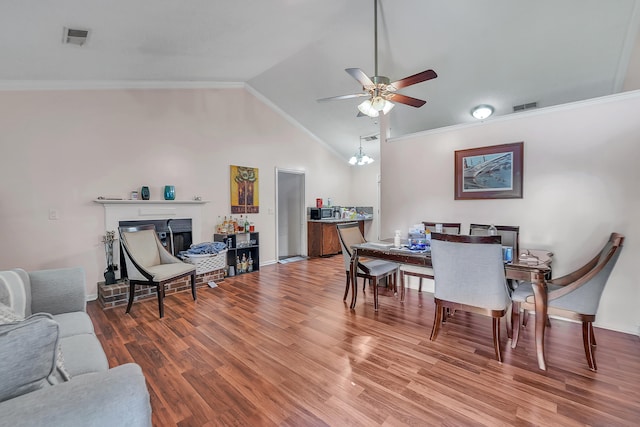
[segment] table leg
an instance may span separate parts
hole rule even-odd
[[[547,288],[543,273],[537,273],[536,279],[533,283],[533,289],[535,301],[535,338],[537,358],[539,367],[542,370],[546,370],[546,365],[544,349],[544,338],[547,316]]]
[[[358,252],[355,248],[352,255],[350,264],[351,284],[352,297],[350,306],[351,310],[355,308],[357,296],[357,274]]]

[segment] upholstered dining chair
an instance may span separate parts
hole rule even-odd
[[[383,278],[387,278],[387,284],[393,287],[395,292],[397,292],[397,284],[396,280],[399,268],[398,264],[392,262],[381,260],[360,258],[358,261],[357,277],[363,277],[363,290],[365,289],[367,279],[373,287],[374,297],[374,309],[378,311],[378,282]],[[358,222],[345,223],[337,224],[337,229],[342,251],[343,258],[346,274],[346,285],[343,300],[347,298],[351,282],[350,268],[350,264],[352,253],[351,246],[357,244],[365,243],[366,241],[360,230]],[[352,285],[357,287],[357,282]]]
[[[512,247],[514,258],[519,252],[519,226],[514,226],[494,225],[500,237],[501,235],[501,244],[504,246],[508,246]],[[488,235],[490,226],[485,224],[470,224],[470,235]]]
[[[492,317],[493,343],[497,360],[502,363],[502,355],[500,347],[500,320],[508,311],[511,301],[506,281],[501,245],[499,236],[483,236],[451,235],[439,233],[431,233],[431,256],[435,279],[434,300],[436,304],[434,321],[430,339],[435,341],[446,311],[454,312],[458,310],[482,314]]]
[[[400,268],[400,278],[401,286],[405,287],[405,276],[413,276],[419,278],[419,286],[418,291],[422,293],[423,278],[434,279],[433,272],[431,268],[413,266],[403,265]],[[460,234],[461,223],[445,223],[427,222],[423,221],[422,223],[425,227],[425,231],[432,233],[437,232],[438,224],[442,225],[442,233],[449,234]]]
[[[121,248],[124,254],[126,270],[130,287],[128,303],[126,313],[130,312],[134,299],[136,285],[150,285],[156,287],[160,318],[164,317],[164,307],[163,302],[165,294],[165,284],[181,277],[190,276],[193,299],[196,300],[196,294],[195,275],[196,269],[195,265],[183,262],[171,254],[164,248],[157,235],[154,225],[143,225],[132,227],[119,227]]]
[[[596,316],[601,295],[620,254],[624,240],[624,236],[614,232],[599,253],[581,268],[565,276],[547,281],[547,314],[582,322],[583,344],[588,365],[590,370],[596,371],[597,367],[594,352],[596,344],[593,326]],[[512,348],[516,348],[521,326],[519,311],[523,310],[523,328],[529,311],[535,309],[535,300],[532,284],[528,282],[521,282],[512,295],[513,304],[512,309],[512,323],[513,329]]]

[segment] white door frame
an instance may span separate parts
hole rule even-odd
[[[275,214],[275,224],[276,256],[276,262],[279,262],[279,244],[280,246],[279,237],[279,172],[291,174],[302,175],[303,180],[300,197],[300,205],[299,207],[301,216],[301,220],[299,225],[300,229],[300,237],[301,235],[300,247],[301,255],[306,256],[307,255],[307,244],[306,246],[307,234],[305,229],[306,221],[305,205],[306,195],[306,173],[302,170],[289,169],[276,167],[275,170]]]

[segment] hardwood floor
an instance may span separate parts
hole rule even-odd
[[[598,373],[589,372],[582,347],[581,326],[554,319],[547,333],[547,373],[537,369],[532,324],[522,332],[517,350],[509,347],[503,322],[502,337],[504,363],[500,364],[494,358],[490,318],[458,312],[443,326],[436,342],[428,341],[433,319],[433,296],[408,289],[406,304],[381,289],[379,313],[373,311],[372,292],[359,293],[358,307],[352,312],[342,300],[345,281],[342,258],[334,257],[261,267],[259,272],[226,279],[216,289],[200,289],[195,303],[188,291],[165,298],[165,318],[158,319],[156,300],[135,303],[129,316],[123,307],[104,311],[93,301],[87,308],[112,366],[134,361],[142,366],[148,382],[155,426],[274,425],[302,426],[387,425],[537,425],[560,426],[588,425],[601,426],[638,425],[640,418],[640,338],[596,328]]]

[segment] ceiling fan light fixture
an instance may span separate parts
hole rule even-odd
[[[387,114],[395,105],[387,100],[385,100],[385,103],[381,111],[382,111],[383,114]]]
[[[379,110],[375,109],[373,105],[372,100],[368,99],[358,105],[358,109],[361,113],[370,117],[378,117],[379,115]]]
[[[385,105],[386,101],[385,99],[380,96],[374,96],[371,101],[371,106],[378,111],[382,111]]]
[[[482,104],[475,107],[471,110],[471,115],[475,118],[479,120],[483,120],[489,117],[493,114],[494,110],[495,109],[491,106],[486,104]]]

